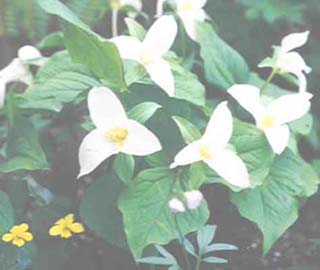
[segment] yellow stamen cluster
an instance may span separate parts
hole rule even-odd
[[[214,155],[211,149],[208,145],[205,145],[201,147],[200,150],[200,157],[205,160],[210,160],[214,159]]]
[[[23,224],[12,227],[12,228],[9,233],[4,234],[2,237],[2,241],[8,243],[12,242],[12,244],[18,247],[20,247],[24,246],[27,242],[31,242],[33,240],[33,236],[29,231],[29,225],[24,223]]]
[[[276,124],[276,120],[274,118],[269,116],[265,116],[261,121],[261,124],[263,128],[271,128],[275,126]]]
[[[145,52],[143,52],[140,57],[140,61],[145,65],[147,65],[151,64],[152,60],[152,58],[150,54],[151,53]]]
[[[119,147],[122,147],[128,135],[128,131],[126,128],[116,127],[114,128],[112,128],[107,134],[107,139],[111,142],[116,144],[118,148]]]
[[[53,227],[51,228],[49,232],[50,236],[59,236],[62,238],[67,239],[71,238],[73,234],[78,234],[84,232],[84,228],[82,224],[74,222],[74,214],[70,214],[65,217],[57,221]]]
[[[191,10],[193,6],[191,1],[188,1],[182,4],[182,9],[181,7],[182,11],[187,12]]]

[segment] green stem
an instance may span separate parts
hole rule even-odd
[[[200,254],[198,257],[197,255],[196,262],[196,270],[200,270],[201,258]]]
[[[278,69],[274,67],[272,70],[272,71],[267,79],[261,88],[261,93],[265,92],[269,85],[272,81],[275,75],[277,74],[278,70]]]
[[[112,12],[112,36],[114,37],[118,36],[118,9],[113,9]]]
[[[176,214],[174,218],[177,231],[178,231],[179,237],[179,241],[182,247],[182,249],[186,265],[188,270],[192,270],[190,261],[189,260],[188,255],[185,248],[185,243],[183,234],[178,223],[177,214]]]

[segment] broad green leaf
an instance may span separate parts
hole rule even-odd
[[[140,40],[141,41],[143,41],[145,37],[146,33],[146,32],[142,25],[137,22],[134,20],[130,18],[125,18],[125,22],[128,28],[130,35],[131,36],[136,38]]]
[[[135,164],[134,158],[130,155],[129,155],[121,153],[117,155],[114,162],[114,168],[117,175],[125,184],[130,185],[134,174]]]
[[[83,65],[72,63],[68,54],[66,51],[57,53],[49,59],[46,63],[38,72],[33,82],[24,94],[20,94],[16,96],[19,107],[27,109],[38,109],[59,112],[65,103],[69,103],[75,100],[79,95],[93,87],[101,85],[101,84],[98,80],[94,78],[90,71]]]
[[[2,235],[7,232],[12,228],[15,223],[14,212],[13,207],[11,203],[7,194],[0,190],[0,235]]]
[[[318,188],[319,179],[311,167],[301,159],[293,155],[292,151],[288,150],[281,155],[276,157],[273,163],[270,171],[263,185],[255,188],[246,190],[239,193],[232,193],[231,200],[238,208],[242,216],[257,224],[259,228],[262,232],[264,237],[264,241],[263,245],[264,253],[268,252],[272,246],[291,225],[297,220],[299,210],[303,200],[316,192]]]
[[[48,35],[40,41],[37,45],[38,48],[42,50],[45,49],[59,48],[63,48],[64,46],[64,42],[63,33],[61,32],[55,32]]]
[[[157,110],[161,108],[162,106],[154,102],[145,102],[137,105],[128,112],[128,117],[137,121],[142,124],[143,124],[149,120]]]
[[[199,189],[202,185],[204,183],[207,181],[207,170],[206,165],[202,162],[198,162],[191,164],[189,168],[189,183],[192,189]]]
[[[200,53],[203,60],[204,64],[206,79],[211,83],[225,90],[235,84],[247,83],[249,79],[249,68],[242,56],[218,36],[210,24],[206,23],[199,23],[197,26],[201,50]]]
[[[192,142],[201,138],[201,135],[199,131],[191,122],[186,119],[182,117],[177,116],[173,116],[172,118],[176,123],[178,127],[185,142],[188,144],[192,143]]]
[[[169,200],[178,192],[182,190],[179,181],[173,171],[166,168],[155,168],[142,171],[135,180],[136,185],[128,189],[120,196],[119,207],[123,215],[126,234],[130,248],[135,258],[140,258],[143,253],[144,248],[152,244],[156,244],[163,245],[167,244],[172,240],[178,237],[175,225],[175,219],[174,215],[170,210],[168,206]],[[181,230],[184,235],[197,230],[203,226],[207,220],[209,215],[207,207],[204,203],[199,209],[177,215],[177,221]]]
[[[45,155],[40,144],[37,132],[30,121],[26,118],[19,116],[14,119],[14,124],[9,131],[6,151],[7,157],[7,161],[0,164],[0,171],[7,173],[12,172],[18,170],[44,170],[48,169],[48,163]]]
[[[48,13],[59,17],[64,21],[63,26],[64,37],[66,46],[74,62],[75,62],[87,65],[94,74],[101,79],[104,80],[109,87],[115,90],[122,91],[126,91],[126,83],[125,85],[122,63],[119,53],[116,47],[113,43],[102,38],[90,30],[90,28],[85,24],[66,6],[58,0],[38,0],[38,2],[43,9]]]
[[[126,240],[123,228],[123,224],[121,214],[117,207],[117,202],[122,186],[121,180],[112,174],[107,174],[97,179],[86,192],[83,197],[80,204],[80,214],[85,224],[100,238],[116,246],[123,248],[127,248]]]

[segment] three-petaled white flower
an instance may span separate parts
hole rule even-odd
[[[152,80],[158,85],[170,96],[174,96],[174,88],[175,90],[174,79],[170,65],[163,57],[164,54],[169,51],[177,35],[177,25],[173,17],[174,16],[163,16],[156,21],[151,27],[147,33],[143,42],[139,41],[137,38],[128,36],[121,36],[111,39],[116,45],[122,58],[136,61],[143,65],[149,74]]]
[[[204,10],[204,6],[206,5],[207,1],[208,0],[175,0],[178,15],[181,19],[188,35],[192,40],[197,41],[197,37],[196,24],[198,22],[202,22],[209,18],[209,17]],[[160,16],[163,14],[163,4],[168,0],[158,0],[157,7],[157,15]]]
[[[155,135],[144,126],[137,122],[128,118],[122,105],[116,95],[110,90],[104,87],[100,87],[91,89],[88,96],[88,106],[91,118],[96,128],[87,135],[83,140],[79,149],[79,154],[80,172],[78,177],[88,174],[106,159],[115,154],[122,152],[130,155],[143,156],[148,155],[161,150],[161,144]]]
[[[312,70],[305,62],[302,56],[298,52],[292,51],[295,49],[305,45],[308,39],[310,32],[306,31],[301,33],[293,33],[288,35],[282,39],[281,46],[279,49],[278,54],[276,60],[275,68],[279,68],[280,72],[289,73],[293,74],[298,78],[300,87],[299,88],[299,92],[305,92],[307,89],[307,81],[306,77],[304,73],[310,73]]]
[[[44,61],[40,52],[34,47],[28,45],[28,46],[21,47],[18,51],[18,57],[14,58],[7,66],[0,71],[0,109],[4,104],[5,100],[6,88],[7,84],[13,82],[18,81],[24,83],[28,85],[32,82],[33,77],[30,71],[28,66],[29,64],[36,65],[42,65]]]
[[[289,126],[287,124],[302,117],[304,115],[309,111],[311,104],[310,99],[312,98],[312,94],[305,92],[284,95],[274,100],[266,107],[262,102],[260,96],[260,89],[251,85],[233,85],[228,91],[238,102],[238,103],[254,117],[257,127],[264,132],[273,150],[277,154],[281,154],[287,146],[289,142],[290,134]]]
[[[111,8],[114,10],[118,10],[124,7],[129,7],[135,9],[131,11],[128,11],[128,15],[131,17],[135,17],[139,11],[140,12],[142,9],[142,1],[140,0],[111,0]]]
[[[199,161],[203,161],[210,167],[220,176],[233,185],[238,187],[245,188],[250,187],[249,175],[245,163],[232,151],[227,148],[228,143],[231,138],[233,130],[233,121],[231,113],[227,106],[227,102],[222,102],[217,107],[212,115],[204,134],[200,140],[195,141],[188,145],[177,154],[171,167],[172,168],[183,165],[187,165]]]

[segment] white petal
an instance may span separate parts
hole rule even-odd
[[[24,61],[28,61],[33,60],[39,58],[43,57],[42,56],[39,50],[36,48],[32,46],[27,45],[22,47],[18,50],[18,56],[20,60]]]
[[[163,11],[163,7],[164,3],[168,0],[158,0],[157,3],[156,13],[156,17],[159,17],[163,15],[164,9]]]
[[[288,145],[290,136],[290,131],[288,126],[286,125],[282,125],[284,126],[279,126],[269,129],[265,130],[265,134],[275,154],[281,154]]]
[[[96,127],[105,128],[112,126],[118,126],[124,123],[127,119],[126,113],[121,103],[116,95],[109,89],[105,87],[96,87],[91,89],[88,96],[88,106],[91,118]]]
[[[0,79],[0,109],[4,106],[6,93],[6,82],[4,80]]]
[[[249,175],[245,163],[235,153],[229,150],[223,149],[214,159],[205,161],[216,173],[228,182],[233,185],[238,187],[245,188],[249,187],[250,185]]]
[[[263,114],[265,109],[264,108],[261,102],[260,95],[260,89],[256,87],[251,85],[247,85],[243,84],[244,85],[235,85],[228,89],[228,93],[235,98],[240,105],[251,114],[256,120],[260,119],[261,115]]]
[[[203,137],[204,140],[210,142],[216,146],[215,148],[225,148],[231,138],[233,129],[233,120],[231,112],[227,106],[227,102],[221,102],[216,108],[211,117],[207,126],[205,133]]]
[[[15,58],[4,68],[0,71],[0,79],[2,79],[6,81],[7,83],[15,81],[20,81],[28,83],[29,82],[27,78],[31,78],[29,77],[31,76],[29,70],[23,64],[21,60],[17,58]]]
[[[136,38],[128,36],[120,36],[113,38],[109,41],[114,42],[117,47],[119,51],[120,55],[122,59],[127,59],[131,60],[140,61],[140,59],[142,48],[142,43]]]
[[[310,73],[312,70],[305,62],[303,58],[299,53],[295,52],[290,52],[285,54],[281,54],[277,62],[276,66],[283,71],[289,73],[293,73],[302,72]]]
[[[186,211],[184,204],[178,199],[176,198],[174,198],[169,201],[169,207],[172,213],[181,213]]]
[[[83,140],[80,146],[79,150],[79,154],[80,172],[78,178],[84,175],[88,174],[98,167],[104,160],[118,152],[115,145],[109,142],[106,138],[106,133],[101,130],[95,129],[86,136]]]
[[[128,136],[122,148],[121,147],[121,152],[123,152],[130,155],[143,156],[149,155],[156,152],[160,151],[162,148],[160,143],[157,137],[148,129],[139,123],[133,120],[128,120],[127,123],[128,132]]]
[[[305,92],[306,93],[301,93],[285,95],[275,100],[271,103],[267,109],[267,115],[273,117],[279,125],[285,124],[298,119],[305,115],[310,109],[311,105],[310,99],[312,98],[312,94]]]
[[[169,15],[165,15],[156,20],[147,33],[145,38],[143,42],[143,51],[148,55],[154,59],[155,58],[160,57],[169,51],[177,35],[178,27],[176,22],[173,16]]]
[[[187,205],[188,209],[193,210],[191,209],[196,209],[200,206],[203,199],[203,196],[201,192],[197,190],[192,190],[194,191],[189,191],[184,193],[185,198],[186,196]]]
[[[200,155],[200,149],[202,145],[202,141],[200,140],[193,142],[190,144],[186,146],[176,155],[174,159],[174,163],[170,166],[170,168],[174,168],[178,166],[182,166],[190,164],[202,160],[201,156]]]
[[[184,16],[184,14],[180,14],[180,17],[182,21],[185,28],[186,32],[190,38],[191,39],[194,41],[195,41],[199,40],[197,38],[196,23],[197,21],[193,18],[189,18],[189,16],[188,15]]]
[[[306,76],[303,72],[300,72],[293,74],[296,75],[298,79],[299,83],[299,93],[303,93],[307,91],[307,80]]]
[[[170,97],[174,96],[175,90],[175,83],[173,74],[171,70],[170,64],[165,60],[161,59],[158,60],[153,62],[147,65],[145,65],[145,67],[150,76],[152,80],[153,81],[165,91]]]
[[[307,41],[309,37],[310,31],[305,31],[307,32],[298,33],[294,33],[290,34],[283,38],[281,46],[283,51],[286,52],[288,52],[296,48],[303,46]]]

